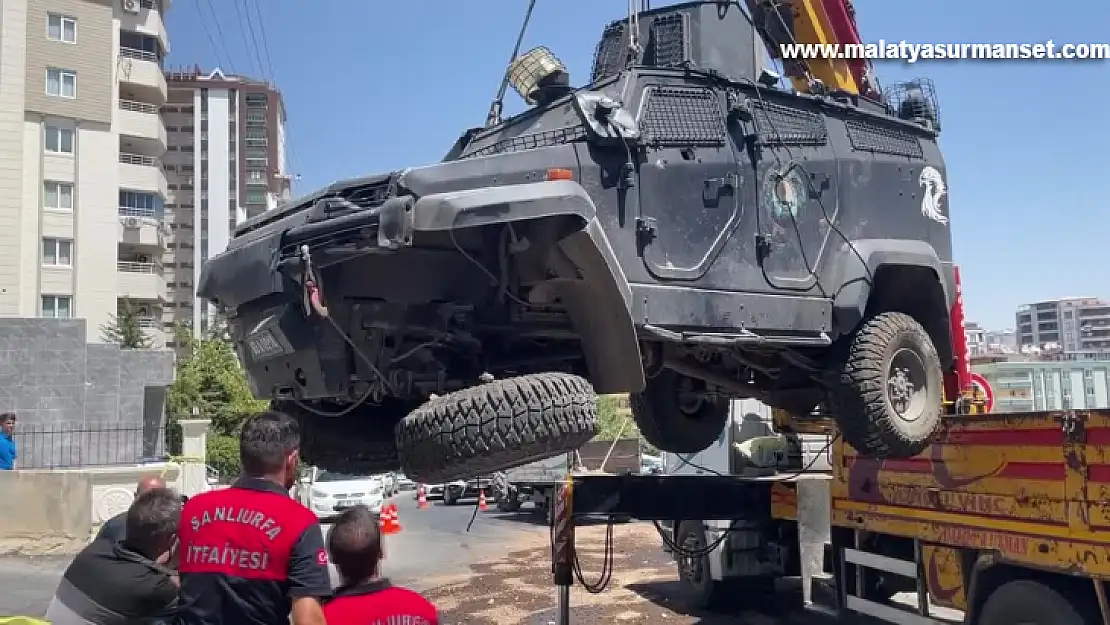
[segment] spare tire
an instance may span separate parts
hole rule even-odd
[[[596,395],[591,385],[583,377],[562,373],[541,373],[493,381],[432,399],[403,418],[395,428],[396,446],[404,473],[416,482],[441,483],[477,477],[566,453],[577,449],[596,435],[598,428]]]
[[[844,440],[860,453],[879,458],[910,457],[922,452],[941,423],[943,408],[943,378],[942,367],[936,348],[924,328],[910,316],[900,312],[886,312],[874,316],[863,323],[849,341],[834,373],[828,403]]]

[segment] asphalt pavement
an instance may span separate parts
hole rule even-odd
[[[386,559],[383,565],[384,573],[396,583],[421,589],[434,586],[437,579],[468,573],[470,565],[481,560],[502,558],[521,542],[546,535],[547,527],[534,522],[527,515],[501,515],[492,511],[475,515],[476,502],[466,500],[455,506],[446,506],[440,501],[431,501],[426,509],[418,508],[412,492],[403,492],[392,498],[398,506],[401,532],[385,538]],[[42,616],[69,561],[66,557],[32,558],[0,558],[0,615]],[[475,521],[467,531],[472,515]],[[333,570],[333,582],[339,582]]]

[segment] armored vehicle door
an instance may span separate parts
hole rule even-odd
[[[648,271],[659,280],[698,280],[707,273],[741,220],[738,156],[726,134],[725,93],[703,87],[653,85],[646,88],[637,113],[646,150],[646,158],[639,171],[640,215],[637,227],[640,252]]]
[[[757,205],[754,211],[756,231],[756,262],[760,262],[770,290],[787,290],[795,292],[814,286],[819,265],[825,256],[830,234],[834,234],[838,212],[837,158],[829,142],[825,118],[821,113],[765,100],[748,100],[756,136],[753,154],[755,169],[752,175],[756,184]]]

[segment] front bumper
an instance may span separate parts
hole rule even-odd
[[[341,503],[340,501],[333,499],[312,499],[310,508],[316,515],[319,519],[327,519],[337,516],[354,505],[365,505],[375,514],[380,514],[383,504],[383,499],[379,498],[374,498],[364,497],[353,500],[345,500]],[[345,505],[346,501],[353,501],[357,503],[351,505]]]
[[[578,245],[576,253],[590,259],[581,269],[595,300],[609,302],[604,306],[581,306],[582,314],[591,316],[575,327],[604,329],[606,349],[588,352],[586,356],[615,360],[611,363],[587,363],[594,372],[624,371],[625,354],[634,354],[639,359],[638,343],[630,317],[622,320],[599,311],[619,307],[628,310],[631,291],[597,219],[595,206],[585,189],[575,181],[559,180],[434,193],[391,196],[378,206],[364,209],[331,210],[338,198],[323,197],[297,211],[281,211],[276,221],[258,224],[256,228],[241,227],[228,249],[205,263],[198,283],[198,296],[229,312],[229,332],[246,369],[253,393],[258,397],[309,399],[343,397],[351,393],[350,374],[344,361],[321,359],[318,328],[302,311],[305,295],[303,283],[305,272],[313,266],[330,265],[367,253],[365,249],[334,244],[356,237],[388,252],[412,246],[421,233],[433,233],[558,217],[578,221],[580,233],[593,242],[586,246]],[[636,380],[594,381],[600,393],[610,385],[625,389],[642,387],[642,373]],[[404,189],[407,174],[401,174],[395,185]]]

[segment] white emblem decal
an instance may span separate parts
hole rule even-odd
[[[939,171],[931,166],[926,166],[922,171],[919,178],[919,184],[924,191],[921,207],[921,215],[947,226],[949,219],[943,212],[943,201],[947,193],[946,185]]]

